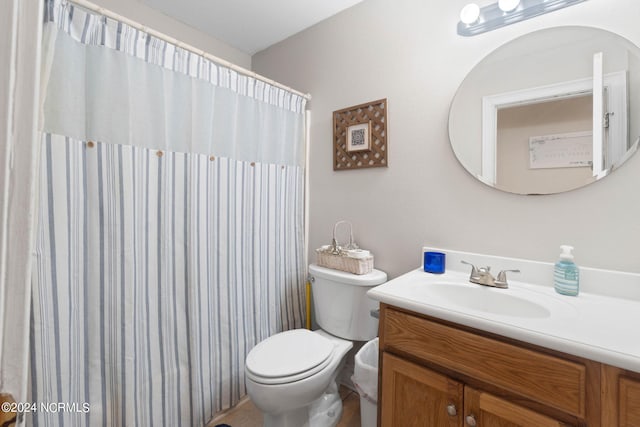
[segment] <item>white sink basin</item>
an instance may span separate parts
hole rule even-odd
[[[544,318],[549,317],[551,313],[549,309],[542,305],[519,296],[514,295],[507,289],[500,289],[466,284],[450,283],[439,283],[430,285],[425,289],[431,297],[446,299],[448,303],[462,308],[505,316],[532,318]]]
[[[426,310],[446,311],[450,313],[460,313],[469,316],[497,320],[508,323],[515,322],[521,325],[564,319],[577,313],[572,303],[576,299],[560,296],[551,288],[545,288],[512,280],[508,288],[504,289],[474,284],[469,281],[468,273],[451,271],[441,275],[428,274],[418,270],[394,281],[397,285],[384,285],[369,292],[370,296],[383,292],[391,297],[389,303],[399,305],[409,303],[405,307],[420,312],[420,307],[430,307]]]

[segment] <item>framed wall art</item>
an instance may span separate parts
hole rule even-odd
[[[366,151],[370,150],[371,131],[370,126],[371,122],[369,120],[368,122],[359,124],[352,125],[347,128],[347,132],[346,151],[351,152]]]
[[[333,170],[344,170],[388,166],[387,115],[387,99],[383,99],[358,105],[333,112]]]

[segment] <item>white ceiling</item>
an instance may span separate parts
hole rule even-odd
[[[139,0],[147,5],[189,25],[247,54],[252,55],[341,11],[361,2],[363,0],[178,0]]]

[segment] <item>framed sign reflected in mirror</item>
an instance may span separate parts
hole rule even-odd
[[[520,194],[554,194],[582,187],[605,177],[624,163],[637,149],[640,131],[640,48],[625,38],[605,30],[587,27],[568,26],[543,29],[521,36],[497,48],[474,67],[461,84],[452,102],[449,117],[449,132],[452,149],[462,166],[480,181],[499,190]],[[585,140],[591,146],[588,150],[583,147]],[[578,145],[574,135],[580,135]]]

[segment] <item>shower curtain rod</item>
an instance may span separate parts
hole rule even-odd
[[[307,100],[311,100],[311,95],[303,93],[280,83],[251,71],[218,57],[176,39],[123,16],[110,11],[87,0],[69,0],[69,2],[121,22],[151,35],[162,40],[176,45],[181,48],[206,58],[218,64],[229,68],[241,74],[251,77],[300,96]]]

